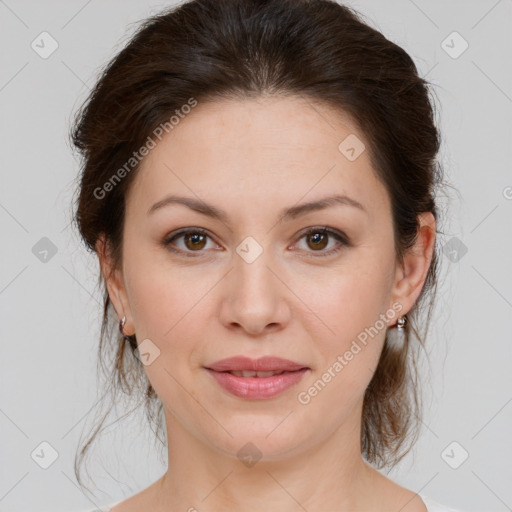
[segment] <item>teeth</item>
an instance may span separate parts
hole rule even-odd
[[[228,372],[236,376],[243,377],[258,377],[260,378],[269,377],[283,373],[285,372],[283,371],[232,371]]]

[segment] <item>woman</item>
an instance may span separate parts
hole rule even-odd
[[[436,158],[440,142],[428,89],[407,52],[364,23],[353,10],[328,0],[194,0],[150,18],[105,70],[77,118],[71,137],[84,158],[75,220],[87,247],[97,253],[105,286],[105,303],[100,354],[114,348],[112,381],[129,394],[142,393],[150,419],[165,430],[169,469],[156,483],[112,507],[113,512],[194,510],[207,511],[356,511],[436,512],[451,510],[394,482],[378,471],[395,465],[410,449],[417,435],[420,412],[415,366],[416,351],[424,342],[437,282],[436,234],[438,218],[434,192],[442,177]],[[121,336],[112,341],[107,334],[115,311]]]

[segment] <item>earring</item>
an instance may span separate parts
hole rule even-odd
[[[123,330],[124,325],[126,321],[126,316],[122,316],[124,317],[120,320],[119,327],[120,333],[124,336],[125,336]]]
[[[386,335],[386,342],[388,347],[396,351],[400,351],[403,350],[405,342],[405,329],[404,327],[407,319],[406,314],[398,318],[396,325],[396,329],[391,328],[387,330]]]
[[[128,341],[132,346],[136,346],[135,335],[125,335],[123,331],[123,328],[126,322],[126,316],[122,316],[124,317],[120,320],[119,326],[119,330],[125,341]]]

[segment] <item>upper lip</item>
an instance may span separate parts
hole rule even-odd
[[[205,367],[209,369],[220,372],[225,371],[295,371],[308,367],[300,363],[274,356],[267,356],[256,359],[252,359],[244,356],[237,356],[220,360]]]

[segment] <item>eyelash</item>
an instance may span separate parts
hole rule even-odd
[[[339,252],[345,246],[350,246],[350,243],[347,237],[342,233],[324,226],[310,228],[299,236],[298,241],[311,234],[315,234],[320,233],[330,235],[341,243],[336,248],[329,251],[309,251],[317,254],[313,255],[309,255],[306,257],[326,257],[331,256]],[[186,228],[170,235],[163,240],[163,245],[174,253],[183,254],[187,257],[199,257],[200,255],[192,254],[196,252],[200,253],[205,251],[186,251],[172,247],[172,242],[186,234],[190,233],[203,235],[211,238],[207,231],[201,228]]]

